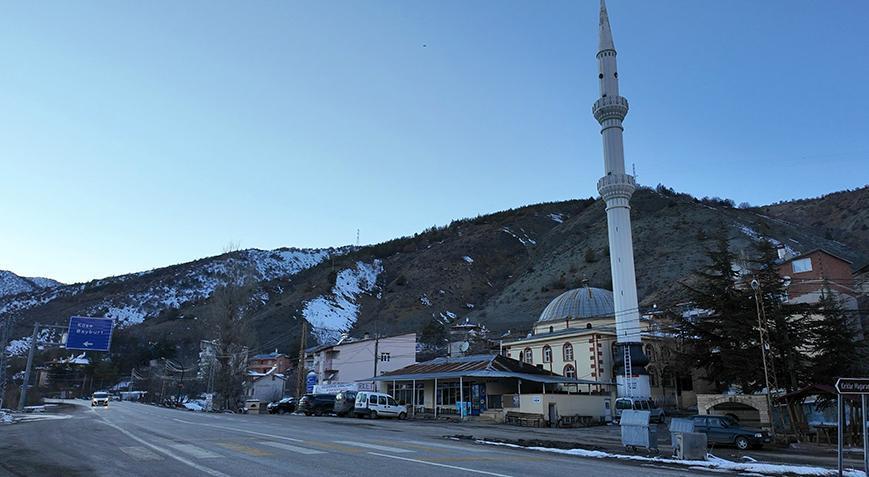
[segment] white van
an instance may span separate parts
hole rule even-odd
[[[404,419],[408,416],[406,406],[400,405],[390,396],[384,393],[364,391],[360,391],[356,395],[355,403],[353,412],[356,417],[362,417],[367,415],[371,418],[386,417],[396,417],[399,419]]]
[[[614,417],[617,424],[620,420],[621,415],[624,410],[641,410],[650,412],[650,422],[660,423],[663,422],[664,413],[662,409],[656,406],[653,400],[647,399],[622,397],[616,399],[615,406],[615,415]]]

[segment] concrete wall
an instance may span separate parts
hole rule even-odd
[[[555,404],[557,417],[578,415],[589,416],[602,420],[606,418],[607,413],[605,403],[609,396],[595,395],[539,394],[522,394],[520,398],[520,407],[508,410],[543,415],[545,420],[549,421],[549,404]]]

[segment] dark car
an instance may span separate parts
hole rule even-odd
[[[741,450],[746,450],[750,448],[761,448],[763,445],[771,442],[770,434],[763,430],[741,426],[736,420],[729,416],[701,415],[693,417],[695,432],[701,432],[706,434],[710,445],[714,444],[725,445],[734,445]]]
[[[320,415],[332,413],[334,409],[335,400],[336,396],[333,394],[305,394],[299,401],[298,406],[298,410],[307,416],[314,415]]]
[[[291,413],[295,412],[296,408],[296,399],[293,397],[288,397],[280,400],[276,402],[269,403],[267,407],[269,414],[280,414]]]
[[[344,391],[338,393],[335,397],[335,402],[333,411],[337,416],[344,417],[354,411],[356,396],[357,395],[356,391]]]

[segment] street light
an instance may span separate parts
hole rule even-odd
[[[752,279],[750,286],[754,291],[758,323],[758,329],[760,340],[765,381],[767,402],[769,413],[769,421],[771,434],[775,435],[774,424],[774,413],[771,396],[771,389],[770,380],[767,362],[766,341],[765,335],[766,325],[762,318],[760,284],[757,279]]]

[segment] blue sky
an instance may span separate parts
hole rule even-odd
[[[0,268],[72,282],[157,267],[219,253],[229,241],[248,248],[319,247],[353,243],[359,227],[363,244],[377,242],[461,218],[532,203],[592,196],[603,167],[599,130],[589,108],[598,95],[596,63],[597,3],[592,1],[479,1],[179,2],[21,2],[4,4],[0,27]],[[635,164],[642,184],[662,183],[696,195],[715,195],[758,204],[863,186],[869,177],[868,3],[857,1],[610,1],[608,5],[619,59],[621,90],[631,103],[625,134],[626,162]]]

